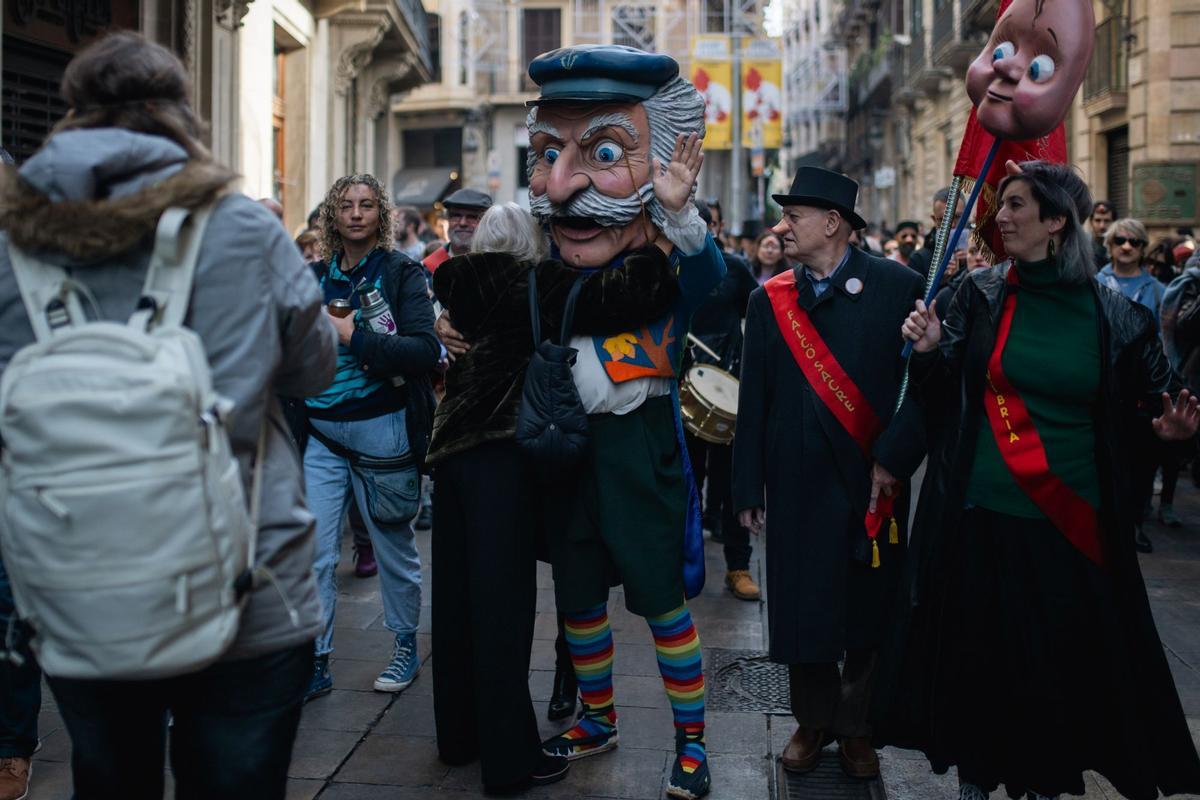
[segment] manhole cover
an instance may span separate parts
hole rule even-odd
[[[794,774],[777,767],[778,800],[885,800],[886,796],[880,780],[864,780],[847,777],[841,768],[836,747],[826,749],[817,767],[809,773]]]
[[[727,650],[713,649],[710,653],[706,691],[706,706],[715,711],[727,711],[790,715],[788,671],[786,665],[771,663],[766,654],[760,651]]]

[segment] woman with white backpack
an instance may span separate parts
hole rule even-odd
[[[303,397],[322,392],[334,375],[336,336],[315,281],[279,222],[254,200],[229,190],[235,175],[215,163],[201,143],[202,125],[189,104],[187,73],[175,55],[135,34],[117,32],[82,51],[66,69],[61,92],[71,108],[38,153],[0,183],[0,438],[0,502],[5,522],[0,537],[19,612],[35,630],[34,645],[71,738],[75,798],[161,798],[168,728],[176,798],[282,798],[321,615],[312,571],[313,519],[305,507],[298,461],[276,395]]]

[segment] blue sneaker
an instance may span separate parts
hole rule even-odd
[[[375,691],[392,693],[401,692],[415,680],[420,668],[415,634],[397,634],[391,661],[375,681],[373,687]]]
[[[304,697],[304,703],[316,698],[331,693],[333,683],[329,663],[329,655],[322,656],[314,656],[313,671],[309,686]]]

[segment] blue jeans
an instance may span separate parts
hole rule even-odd
[[[0,561],[0,651],[7,651],[9,647],[25,661],[19,666],[6,659],[0,659],[0,758],[18,757],[27,758],[33,754],[38,742],[38,719],[41,703],[41,671],[29,647],[28,632],[24,625],[14,623],[15,609],[11,587],[2,561]]]
[[[399,524],[383,525],[372,518],[366,487],[361,477],[353,472],[348,461],[330,452],[321,441],[312,436],[305,451],[304,468],[308,506],[316,518],[316,548],[314,567],[325,618],[325,629],[316,641],[315,653],[319,656],[331,653],[337,595],[336,569],[340,560],[342,526],[352,490],[369,533],[378,565],[386,628],[398,634],[414,634],[418,629],[421,600],[421,566],[411,519]],[[312,419],[311,424],[324,436],[350,450],[369,456],[397,457],[409,452],[404,410],[402,410],[371,419],[356,421],[331,421]],[[400,479],[418,479],[415,465],[409,474],[399,474]],[[414,497],[412,516],[416,515],[417,505]]]

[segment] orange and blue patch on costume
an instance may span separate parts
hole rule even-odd
[[[611,380],[616,384],[640,378],[651,377],[672,378],[676,376],[675,365],[679,348],[674,328],[676,318],[672,315],[636,330],[607,337],[595,335],[593,342],[599,360]]]

